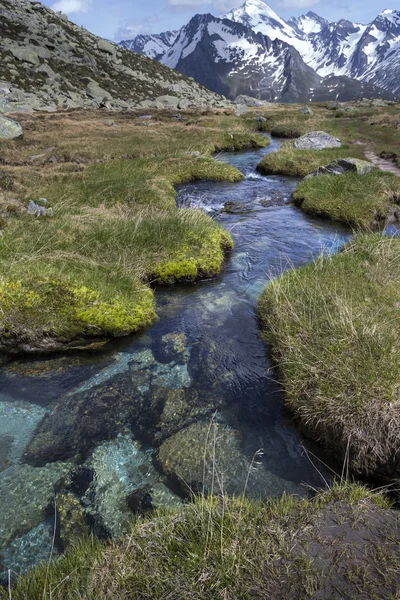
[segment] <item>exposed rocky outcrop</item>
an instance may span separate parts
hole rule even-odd
[[[315,176],[328,174],[329,175],[340,175],[347,172],[352,172],[361,175],[369,173],[376,166],[371,162],[359,159],[349,158],[340,158],[327,165],[321,167],[313,173],[307,176],[306,178],[314,177]]]
[[[322,131],[314,131],[306,134],[298,139],[294,142],[294,146],[296,149],[309,150],[320,150],[330,148],[340,148],[341,144],[340,140]]]
[[[42,111],[53,112],[60,109],[104,107],[111,110],[137,108],[174,108],[196,106],[227,106],[226,100],[201,87],[193,81],[159,64],[94,35],[70,22],[65,15],[53,11],[40,3],[27,0],[0,0],[0,112],[5,113]]]

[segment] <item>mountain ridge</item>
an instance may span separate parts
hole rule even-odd
[[[298,17],[293,17],[286,21],[277,15],[270,7],[260,0],[246,0],[243,5],[217,18],[240,24],[258,34],[264,35],[272,41],[279,40],[293,47],[299,52],[304,63],[315,71],[321,78],[342,77],[354,79],[360,82],[359,90],[379,88],[374,91],[378,96],[394,97],[400,95],[400,11],[385,8],[370,24],[364,25],[350,22],[344,18],[332,24],[312,11]],[[181,34],[189,24],[181,29],[173,43],[158,60],[176,69],[169,61],[171,56],[180,50],[176,45]],[[193,35],[192,46],[188,48],[187,53],[194,51],[197,44]],[[191,72],[185,64],[185,73],[196,78],[193,67]],[[200,40],[201,36],[200,31],[196,37]]]

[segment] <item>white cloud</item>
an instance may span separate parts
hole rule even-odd
[[[55,11],[58,12],[60,11],[66,14],[76,13],[83,12],[88,12],[91,6],[92,0],[59,0],[50,7]]]
[[[131,19],[123,22],[119,24],[119,27],[114,36],[114,39],[118,41],[126,39],[132,39],[136,36],[140,34],[146,34],[154,32],[153,27],[154,24],[159,23],[161,19],[157,16],[154,16],[139,20]]]

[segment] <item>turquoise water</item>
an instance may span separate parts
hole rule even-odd
[[[284,411],[281,388],[276,381],[257,325],[256,300],[269,279],[289,268],[308,263],[321,252],[334,253],[351,235],[342,225],[308,217],[288,202],[297,181],[286,177],[262,177],[254,170],[262,155],[280,146],[275,139],[267,149],[237,154],[225,153],[216,158],[239,167],[246,179],[238,183],[195,182],[178,188],[177,205],[203,208],[230,231],[236,245],[220,277],[208,281],[156,290],[157,308],[160,320],[141,334],[113,342],[100,354],[82,354],[16,361],[4,368],[0,378],[0,572],[23,572],[49,555],[54,530],[56,539],[54,554],[61,554],[75,535],[93,529],[100,537],[117,537],[127,531],[134,513],[160,506],[177,507],[193,488],[239,494],[244,490],[252,497],[279,496],[284,492],[305,496],[323,481],[304,450],[306,444]]]

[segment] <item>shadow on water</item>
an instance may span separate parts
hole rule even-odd
[[[106,351],[95,355],[74,355],[15,362],[4,368],[0,380],[0,560],[5,568],[23,571],[37,562],[48,551],[49,537],[47,514],[55,486],[60,490],[61,502],[75,502],[76,519],[97,524],[97,529],[115,537],[127,530],[132,514],[128,506],[156,506],[177,504],[176,489],[183,490],[181,477],[194,487],[204,475],[203,464],[204,447],[212,415],[218,426],[213,438],[220,477],[227,492],[241,493],[255,452],[264,449],[251,470],[247,492],[254,497],[276,496],[284,492],[307,495],[309,486],[320,486],[322,482],[303,450],[303,440],[284,413],[281,388],[276,383],[258,327],[256,311],[257,298],[270,278],[293,266],[305,265],[321,252],[334,253],[350,236],[350,231],[341,225],[309,217],[288,203],[297,181],[289,177],[262,177],[254,170],[262,155],[280,147],[275,139],[269,148],[240,154],[223,153],[216,158],[240,168],[246,179],[236,184],[200,182],[180,186],[177,191],[178,206],[203,208],[231,233],[236,246],[221,276],[211,281],[156,290],[159,321],[141,334],[110,344]],[[77,487],[74,483],[81,478],[87,485]],[[60,535],[66,535],[61,519]]]

